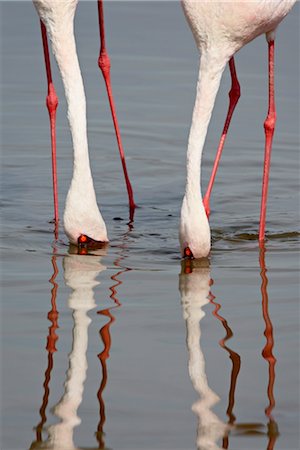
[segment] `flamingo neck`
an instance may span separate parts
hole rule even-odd
[[[78,59],[76,49],[73,20],[75,12],[75,9],[72,17],[68,17],[68,21],[50,34],[52,39],[53,51],[59,67],[64,85],[67,104],[68,116],[74,152],[73,175],[73,182],[80,179],[80,183],[92,181],[88,148],[86,113],[86,101],[83,82]]]
[[[196,100],[193,112],[192,121],[188,143],[187,156],[187,165],[186,188],[185,195],[187,199],[202,199],[201,190],[201,160],[209,123],[211,118],[217,92],[219,88],[221,78],[226,62],[222,60],[222,64],[215,58],[204,53],[201,57],[199,76],[197,84]]]

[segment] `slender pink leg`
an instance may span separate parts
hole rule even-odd
[[[204,197],[203,202],[206,212],[208,218],[210,214],[210,205],[209,207],[210,197],[211,193],[217,171],[222,152],[230,124],[233,113],[240,97],[240,85],[237,77],[234,60],[234,57],[232,57],[229,62],[231,77],[232,84],[231,89],[229,93],[229,105],[227,114],[225,122],[214,163],[212,172],[206,193]]]
[[[264,241],[265,237],[265,225],[266,213],[268,190],[269,173],[270,167],[272,144],[276,120],[276,114],[274,92],[274,40],[272,40],[268,43],[269,63],[269,105],[267,117],[264,123],[265,135],[265,153],[263,175],[262,195],[261,206],[260,218],[259,239],[260,242]]]
[[[51,65],[50,66],[49,50],[48,45],[47,34],[45,25],[41,22],[41,29],[45,62],[47,79],[48,87],[48,93],[46,99],[46,103],[49,114],[50,122],[51,141],[52,157],[52,169],[53,185],[54,207],[55,235],[56,239],[58,236],[58,224],[59,220],[58,203],[57,171],[56,152],[56,111],[58,104],[58,100],[52,80]]]
[[[99,23],[100,39],[101,43],[100,52],[98,60],[98,65],[102,72],[105,82],[110,105],[111,112],[115,130],[120,155],[127,189],[128,193],[130,210],[130,220],[134,220],[133,219],[134,210],[136,206],[134,200],[132,187],[129,178],[126,165],[125,156],[122,143],[116,112],[112,91],[110,75],[110,69],[111,65],[109,56],[106,49],[104,21],[103,0],[98,0],[98,9]]]

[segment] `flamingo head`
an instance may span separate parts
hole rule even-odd
[[[72,182],[67,196],[64,214],[64,230],[71,244],[86,248],[98,248],[108,241],[106,226],[97,204],[94,190],[91,179],[89,182],[79,182],[76,177]]]
[[[211,246],[211,237],[209,224],[202,201],[192,199],[191,201],[184,197],[181,212],[179,235],[181,254],[185,259],[195,259],[206,258],[209,254]]]
[[[86,254],[88,249],[96,249],[103,248],[107,243],[107,242],[95,240],[84,234],[82,234],[78,237],[77,242],[77,244],[80,254]]]

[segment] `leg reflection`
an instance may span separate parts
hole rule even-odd
[[[104,429],[104,425],[106,420],[105,407],[105,403],[103,397],[103,395],[108,379],[107,361],[110,356],[111,342],[112,344],[110,329],[111,325],[115,322],[115,318],[111,312],[114,309],[118,308],[122,305],[117,297],[118,294],[117,289],[123,282],[117,277],[131,270],[130,268],[121,268],[121,262],[126,256],[123,254],[126,249],[124,242],[121,248],[121,253],[114,263],[115,266],[122,269],[115,274],[110,278],[114,283],[110,288],[111,293],[110,297],[115,304],[109,308],[98,311],[99,314],[109,319],[107,323],[100,329],[100,336],[104,347],[101,353],[99,353],[98,357],[100,361],[102,372],[102,377],[99,389],[97,395],[99,403],[99,415],[100,417],[96,433],[95,433],[99,449],[106,449],[104,437],[105,436]],[[123,236],[123,240],[127,239],[128,233]]]
[[[102,371],[102,378],[99,389],[97,395],[99,402],[99,414],[100,418],[99,423],[97,428],[96,437],[99,445],[99,449],[105,449],[104,434],[103,430],[106,419],[105,410],[105,403],[103,399],[103,393],[107,383],[108,375],[106,361],[110,355],[111,342],[110,327],[115,320],[114,316],[110,313],[109,309],[99,311],[98,313],[105,316],[109,317],[109,322],[104,325],[100,330],[100,334],[104,347],[103,351],[97,356],[100,360]]]
[[[43,399],[41,407],[39,411],[41,418],[41,420],[36,427],[36,441],[32,442],[30,449],[40,448],[43,447],[43,428],[47,420],[46,411],[48,405],[50,390],[49,386],[51,378],[51,374],[53,367],[53,354],[57,351],[56,346],[56,342],[58,339],[58,335],[56,334],[56,330],[58,327],[58,320],[59,314],[57,310],[56,304],[58,285],[55,280],[58,274],[58,270],[56,257],[54,253],[51,260],[53,269],[53,274],[49,281],[53,286],[51,290],[51,309],[47,316],[51,323],[51,325],[49,328],[49,333],[47,337],[47,342],[46,349],[48,352],[48,363],[47,368],[45,372],[44,388],[44,392]]]
[[[227,322],[225,318],[221,316],[218,312],[222,306],[215,302],[215,298],[210,292],[210,302],[216,307],[212,314],[219,320],[220,320],[226,332],[225,338],[221,339],[219,343],[222,348],[229,353],[229,356],[232,362],[232,366],[230,387],[229,394],[228,405],[226,413],[229,419],[228,424],[232,426],[234,425],[236,418],[233,412],[234,405],[235,401],[235,392],[238,374],[239,374],[241,364],[241,360],[240,355],[232,350],[225,344],[233,335],[233,333]],[[229,437],[227,434],[223,439],[223,449],[229,449]]]
[[[268,362],[269,368],[269,376],[267,392],[269,403],[268,407],[264,410],[269,420],[268,425],[268,438],[269,438],[267,450],[272,450],[275,446],[276,441],[279,434],[278,426],[272,415],[272,412],[275,406],[275,400],[273,391],[275,382],[275,369],[276,359],[273,354],[274,341],[273,334],[273,328],[268,309],[268,299],[267,284],[268,286],[267,270],[265,262],[265,247],[263,242],[260,246],[260,251],[259,258],[261,281],[262,309],[263,317],[265,324],[265,329],[264,334],[266,338],[266,344],[262,351],[263,358]]]

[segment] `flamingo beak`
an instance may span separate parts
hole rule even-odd
[[[84,234],[81,234],[78,238],[77,243],[80,255],[81,254],[87,254],[87,250],[90,249],[97,249],[101,248],[107,244],[104,242],[95,240],[91,238]]]
[[[191,249],[187,246],[186,248],[185,246],[184,253],[184,258],[191,259],[195,258],[194,257],[192,252]]]
[[[79,236],[78,241],[78,245],[80,246],[87,245],[89,240],[89,238],[85,235],[83,234]]]

